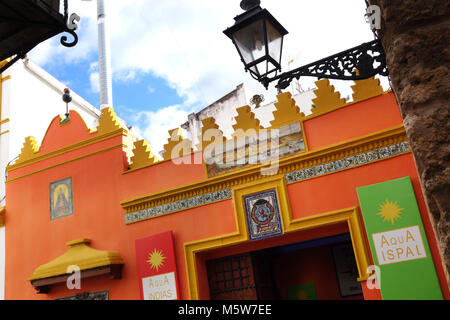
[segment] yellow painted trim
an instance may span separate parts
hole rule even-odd
[[[36,153],[37,155],[31,159],[18,163],[8,166],[7,169],[8,172],[23,167],[52,158],[59,155],[63,154],[85,147],[105,140],[114,137],[122,135],[126,136],[129,133],[124,129],[118,129],[118,130],[99,136],[93,137],[59,149],[50,152],[39,156],[39,151]]]
[[[9,122],[11,120],[8,118],[5,119],[0,121],[0,125],[4,124]],[[0,94],[0,100],[1,98],[1,92]],[[1,105],[1,100],[0,103]]]
[[[236,231],[232,233],[205,239],[184,243],[184,251],[189,294],[189,298],[195,300],[199,299],[196,263],[196,254],[208,250],[222,248],[226,246],[235,245],[249,241],[246,219],[245,205],[243,200],[244,196],[275,189],[277,193],[278,203],[282,224],[284,234],[306,230],[313,228],[317,228],[339,223],[347,223],[351,239],[359,274],[358,282],[366,280],[369,276],[367,268],[370,264],[369,252],[364,239],[364,231],[359,216],[357,207],[353,207],[293,220],[290,209],[289,200],[283,175],[279,175],[274,177],[265,179],[257,185],[251,184],[242,185],[233,189],[233,201],[236,226]]]
[[[13,179],[8,180],[4,183],[10,183],[30,176],[49,170],[63,165],[83,159],[92,156],[105,152],[118,148],[120,148],[127,147],[123,144],[120,144],[104,149],[93,152],[76,158],[63,162],[47,167],[38,170],[15,178]]]
[[[301,169],[319,165],[327,162],[346,157],[399,142],[408,140],[403,125],[398,126],[375,133],[353,139],[330,146],[280,159],[278,163],[279,167],[278,174],[283,174]],[[208,178],[204,180],[142,196],[132,198],[121,202],[126,214],[137,211],[172,202],[181,200],[205,193],[221,190],[252,181],[252,182],[263,179],[267,177],[260,174],[261,168],[268,167],[268,163],[245,168],[219,176]]]
[[[0,132],[0,137],[2,135],[10,132],[11,131],[7,130],[3,132]]]
[[[65,243],[70,247],[65,253],[52,261],[36,268],[32,275],[28,279],[29,281],[33,280],[42,279],[67,274],[67,267],[74,265],[78,266],[81,270],[85,270],[115,264],[124,264],[123,260],[117,252],[100,250],[94,249],[89,246],[91,240],[82,238]]]
[[[3,82],[11,79],[11,75],[7,75],[9,76],[6,76],[2,78],[1,77],[1,82]]]
[[[6,207],[4,206],[2,207],[0,207],[0,227],[6,226],[5,225],[5,215]]]

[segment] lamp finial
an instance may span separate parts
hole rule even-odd
[[[260,5],[260,0],[242,0],[240,4],[240,6],[243,10],[247,11],[255,7]]]

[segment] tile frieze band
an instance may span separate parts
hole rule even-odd
[[[162,205],[157,206],[126,214],[125,217],[125,223],[128,224],[163,215],[180,211],[185,210],[203,205],[212,203],[232,198],[232,193],[230,188],[207,193],[202,195],[196,196],[181,200]]]
[[[391,157],[405,153],[410,151],[409,144],[406,140],[399,143],[387,146],[340,159],[304,169],[291,172],[285,174],[285,182],[288,184],[316,177],[335,172],[346,169],[348,169]]]

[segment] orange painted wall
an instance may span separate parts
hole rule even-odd
[[[391,92],[366,100],[352,104],[327,114],[313,118],[304,122],[304,129],[306,133],[306,138],[309,150],[313,150],[341,142],[373,133],[402,124],[402,118],[395,100],[395,95]]]
[[[139,299],[139,290],[135,264],[134,240],[168,230],[173,230],[182,299],[188,299],[188,293],[183,246],[185,242],[208,238],[234,232],[236,228],[232,201],[228,200],[128,225],[125,224],[124,215],[120,202],[136,197],[205,179],[205,172],[202,164],[188,164],[174,165],[170,160],[149,167],[125,173],[127,164],[125,154],[119,146],[123,139],[119,136],[68,152],[32,165],[9,172],[8,179],[12,180],[25,175],[26,177],[7,183],[6,234],[6,282],[5,295],[7,299],[50,299],[72,295],[80,291],[96,291],[109,290],[110,299]],[[420,189],[412,156],[408,154],[395,158],[306,181],[288,185],[287,189],[294,218],[336,210],[358,205],[355,187],[406,176],[411,176],[440,281],[445,284],[445,279],[429,219]],[[99,279],[82,281],[82,290],[70,291],[58,285],[47,295],[37,295],[26,278],[31,275],[35,268],[56,258],[67,250],[65,242],[83,237],[92,238],[92,248],[118,251],[125,261],[122,280]],[[202,269],[202,261],[218,255],[226,255],[318,237],[338,231],[325,229],[290,234],[201,254],[198,261],[199,271],[200,297],[207,297],[207,286]],[[74,200],[74,215],[50,221],[49,183],[72,176]],[[347,116],[344,111],[351,108],[368,118],[380,106],[387,109],[384,117],[389,118],[398,111],[390,93],[371,100],[360,102],[360,111],[356,104],[336,111],[326,116],[331,118],[342,111],[341,120]],[[325,115],[305,122],[305,129],[311,148],[317,148],[332,142],[329,137]],[[339,139],[368,130],[372,132],[393,126],[391,122],[367,122],[365,127],[356,121],[348,121]],[[71,122],[61,127],[68,141],[75,144],[86,136],[79,133],[82,127],[76,114],[71,115]],[[61,144],[61,140],[45,137],[45,150],[53,150]],[[53,127],[47,132],[52,135],[61,132]],[[447,285],[444,295],[449,298]],[[108,150],[88,156],[93,152]]]

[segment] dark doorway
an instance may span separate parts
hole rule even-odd
[[[240,254],[206,261],[206,264],[211,300],[269,300],[280,299],[284,300],[293,299],[306,300],[339,299],[363,299],[361,286],[356,280],[358,274],[349,234],[344,234],[328,237]]]

